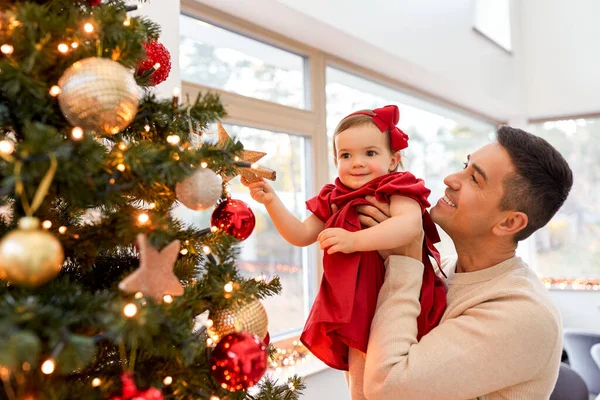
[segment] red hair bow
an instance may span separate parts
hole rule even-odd
[[[374,109],[372,112],[365,112],[361,111],[350,114],[345,118],[355,115],[361,115],[359,114],[370,116],[375,124],[381,132],[389,131],[391,149],[394,151],[398,151],[408,147],[408,141],[409,137],[395,125],[399,122],[400,115],[398,107],[394,105],[388,105],[381,108]]]

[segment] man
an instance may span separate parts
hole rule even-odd
[[[515,253],[518,243],[546,224],[563,204],[572,186],[572,172],[563,157],[545,140],[518,129],[503,127],[497,131],[497,142],[487,145],[470,155],[463,171],[448,176],[444,181],[447,186],[445,195],[431,210],[432,219],[453,239],[458,257],[444,260],[443,267],[448,277],[447,308],[439,325],[417,342],[417,317],[420,311],[419,298],[423,269],[420,257],[420,243],[399,250],[387,258],[385,282],[379,294],[376,314],[372,323],[364,373],[364,395],[368,400],[389,399],[487,399],[548,399],[557,380],[562,348],[562,330],[560,316],[547,291],[536,275]],[[389,206],[373,201],[374,207],[364,207],[362,221],[365,226],[371,226],[388,217]],[[362,398],[353,393],[353,399]]]

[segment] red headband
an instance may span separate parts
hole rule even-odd
[[[390,146],[393,151],[398,151],[407,148],[409,137],[395,125],[399,122],[399,110],[397,106],[393,105],[388,105],[381,108],[374,109],[372,112],[361,111],[353,113],[345,117],[344,119],[354,115],[365,115],[370,116],[375,124],[381,132],[389,131],[390,139]]]

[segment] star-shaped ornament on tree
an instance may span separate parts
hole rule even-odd
[[[256,164],[256,162],[263,158],[268,153],[250,150],[242,150],[240,160],[236,159],[236,171],[235,175],[222,173],[223,182],[225,183],[233,179],[239,174],[249,182],[255,182],[259,181],[259,177],[275,181],[276,177],[276,171]],[[225,148],[232,140],[231,138],[219,121],[218,123],[218,142],[217,146],[220,148]]]
[[[173,270],[174,264],[178,256],[180,245],[178,240],[173,241],[160,252],[151,246],[145,234],[138,234],[137,240],[140,256],[139,268],[129,275],[119,283],[119,288],[123,291],[129,293],[135,293],[140,292],[152,298],[157,302],[161,302],[166,295],[176,296],[180,296],[185,292],[178,278],[174,275]]]

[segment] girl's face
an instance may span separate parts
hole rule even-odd
[[[337,153],[334,160],[338,169],[338,176],[344,185],[352,189],[358,189],[366,183],[387,173],[393,171],[399,162],[400,156],[398,152],[392,153],[389,148],[387,133],[381,131],[373,124],[368,123],[354,126],[335,135],[335,142]]]

